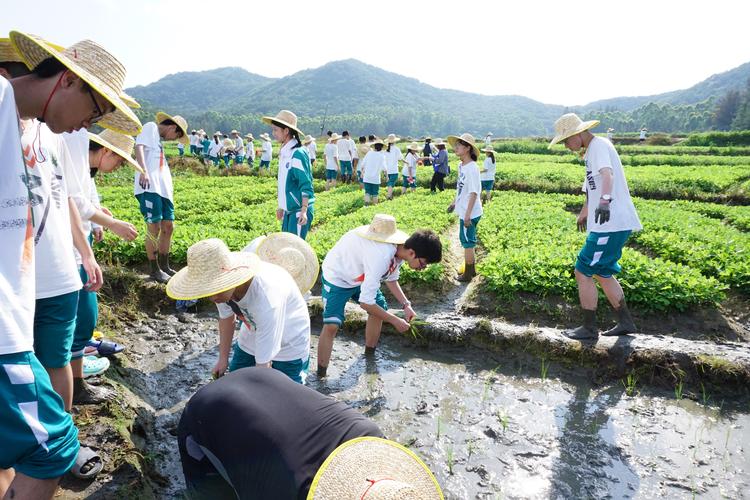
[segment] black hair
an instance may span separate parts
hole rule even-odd
[[[383,147],[383,144],[379,143],[377,143],[373,145],[375,151],[382,151]]]
[[[166,119],[161,122],[160,121],[160,125],[169,126],[174,125],[177,135],[178,138],[180,138],[185,135],[184,134],[182,130],[178,124],[172,120],[170,119]]]
[[[371,135],[368,136],[368,140],[370,141],[374,141],[375,140],[375,136],[371,134]]]
[[[358,140],[359,140],[360,143],[365,143],[367,139],[366,138],[365,136],[360,136]]]
[[[389,142],[387,146],[387,147],[386,151],[389,152],[390,152],[392,144],[392,143]]]
[[[495,157],[493,152],[487,152],[487,157],[488,157],[492,160],[493,164],[496,162]]]
[[[292,149],[298,148],[302,146],[302,142],[300,138],[299,133],[291,128],[287,125],[280,123],[276,121],[271,121],[274,125],[282,129],[287,129],[289,132],[292,140],[296,140],[296,145]]]
[[[330,137],[331,137],[333,133],[331,130],[329,130],[325,133]]]
[[[403,246],[414,251],[417,258],[425,258],[428,263],[436,263],[442,261],[442,243],[438,235],[433,231],[426,229],[416,230],[405,242]]]
[[[30,72],[26,66],[26,65],[20,62],[0,62],[0,68],[5,69],[10,76],[10,78],[15,78],[29,74]]]
[[[104,146],[94,141],[89,141],[89,152],[96,152],[104,148]],[[98,168],[94,167],[90,167],[90,177],[94,178],[98,171]]]
[[[45,79],[57,76],[62,72],[69,69],[54,57],[50,57],[40,62],[30,73],[32,75],[39,79]],[[79,77],[81,84],[81,91],[85,92],[92,89],[89,84]]]
[[[346,130],[345,129],[342,133],[342,136],[349,136],[349,132]]]
[[[445,144],[437,144],[436,147],[440,150],[444,150],[445,148]]]

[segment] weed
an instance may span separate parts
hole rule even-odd
[[[450,475],[453,475],[454,455],[453,444],[449,445],[446,451],[446,455],[447,463]]]
[[[549,363],[546,358],[542,358],[541,361],[541,378],[544,382],[547,378],[549,367]]]
[[[631,397],[636,394],[636,388],[638,377],[635,372],[631,372],[627,374],[626,379],[622,381],[623,385],[624,385],[626,394]]]

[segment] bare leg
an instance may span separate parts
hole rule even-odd
[[[72,359],[70,363],[73,378],[83,378],[83,357],[75,359]]]
[[[334,340],[338,330],[338,325],[334,324],[324,324],[323,328],[319,337],[317,353],[317,360],[318,368],[327,368],[329,364]]]
[[[594,310],[597,308],[598,294],[594,279],[583,274],[576,270],[575,271],[575,276],[578,284],[579,298],[582,308],[588,310]]]
[[[145,246],[148,260],[156,260],[157,256],[157,249],[158,243],[160,239],[160,223],[147,223],[147,233],[145,237]]]
[[[373,349],[377,346],[381,333],[383,321],[381,319],[377,318],[372,315],[368,315],[365,331],[365,344],[367,348]]]
[[[605,278],[595,275],[595,277],[605,294],[609,302],[614,309],[618,309],[624,296],[624,293],[617,279],[613,276],[609,278]]]
[[[61,368],[45,368],[49,375],[52,386],[56,393],[62,398],[66,412],[70,412],[72,407],[73,387],[73,381],[72,370],[70,364],[68,364]]]
[[[158,250],[160,254],[168,254],[170,250],[171,242],[172,237],[174,229],[174,225],[173,221],[164,220],[159,223],[160,231],[158,241]]]
[[[4,500],[17,499],[37,499],[44,500],[53,498],[60,478],[46,479],[35,479],[21,473],[15,474],[13,469],[0,469],[0,495]]]
[[[473,248],[466,248],[467,249],[464,249],[465,258],[465,262],[468,266],[475,263],[475,249]]]

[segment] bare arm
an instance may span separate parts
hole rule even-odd
[[[81,257],[82,265],[88,276],[89,280],[85,285],[86,289],[94,292],[99,290],[103,283],[103,277],[102,272],[95,259],[92,249],[87,240],[87,236],[84,232],[81,221],[80,215],[74,202],[71,198],[68,198],[70,224],[74,247],[75,247]]]
[[[227,371],[230,350],[234,332],[234,324],[236,319],[236,315],[232,315],[227,318],[220,319],[218,324],[220,341],[219,344],[219,357],[215,366],[212,372],[213,377],[216,378],[220,377]]]
[[[409,322],[417,316],[411,305],[411,303],[405,295],[403,291],[400,286],[399,282],[396,280],[394,281],[386,281],[386,285],[391,292],[402,307],[403,307],[405,320]]]

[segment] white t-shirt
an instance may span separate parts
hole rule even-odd
[[[489,158],[485,158],[483,165],[483,169],[480,173],[480,181],[489,181],[495,179],[496,169],[496,163]]]
[[[150,192],[155,193],[173,202],[173,186],[171,173],[164,153],[159,134],[158,125],[154,122],[149,122],[144,124],[141,132],[136,138],[136,148],[140,145],[144,145],[145,149],[144,153],[146,168],[150,181],[149,187],[144,189],[140,186],[139,181],[140,173],[136,170],[134,180],[134,194],[137,195],[146,192]]]
[[[71,168],[68,164],[72,161],[65,142],[60,135],[52,133],[46,125],[34,120],[22,121],[22,136],[21,140],[28,171],[34,219],[34,228],[36,283],[36,299],[55,297],[82,289],[82,284],[75,259],[68,201],[68,194],[64,178],[64,172]]]
[[[33,324],[35,308],[35,278],[34,245],[31,213],[29,209],[29,193],[24,179],[26,174],[23,159],[18,120],[13,88],[7,80],[0,76],[0,169],[0,239],[3,243],[0,247],[0,355],[33,351]]]
[[[406,176],[410,176],[416,179],[416,175],[417,157],[414,153],[408,152],[405,158],[406,163],[402,170],[402,175]]]
[[[587,231],[592,232],[614,232],[627,230],[638,231],[642,229],[641,223],[632,201],[622,165],[617,151],[609,141],[595,136],[591,141],[586,151],[584,158],[586,166],[586,179],[582,190],[588,194],[588,208]],[[610,220],[603,224],[597,224],[594,219],[595,211],[598,207],[602,191],[601,168],[612,168],[613,180],[610,208]]]
[[[370,150],[359,164],[359,168],[362,173],[362,178],[364,183],[373,184],[380,184],[382,173],[387,170],[385,152],[381,150],[381,151]]]
[[[261,262],[259,271],[253,278],[246,295],[236,303],[243,313],[242,324],[238,338],[239,348],[256,357],[256,363],[263,364],[272,361],[291,361],[299,359],[304,361],[309,358],[310,344],[310,318],[306,303],[296,283],[286,270],[274,264]],[[228,304],[216,304],[221,319],[231,317],[234,313]],[[247,246],[242,252],[251,252]]]
[[[261,161],[266,161],[270,162],[272,159],[272,145],[271,141],[263,141],[262,144],[262,150]]]
[[[255,148],[254,143],[252,140],[248,139],[246,143],[246,156],[252,160],[254,161],[255,159]]]
[[[481,188],[479,169],[476,162],[472,161],[465,165],[459,165],[459,172],[457,184],[457,192],[455,200],[455,207],[454,212],[462,219],[464,219],[468,208],[469,197],[470,193],[476,193],[476,199],[470,217],[473,219],[483,214],[480,196]]]
[[[385,153],[386,157],[387,173],[390,175],[394,174],[398,174],[399,170],[399,161],[403,159],[402,152],[396,144],[391,144],[391,148],[390,152],[386,151]]]
[[[316,143],[313,139],[309,144],[305,146],[307,150],[311,161],[316,159],[317,148]]]
[[[324,153],[326,161],[326,169],[331,170],[339,170],[339,166],[336,161],[336,159],[339,155],[339,151],[337,145],[329,142],[324,149]]]
[[[382,281],[397,281],[399,277],[400,267],[403,261],[395,256],[397,249],[397,245],[369,240],[357,234],[355,229],[344,234],[327,254],[322,264],[323,276],[328,283],[344,288],[353,288],[357,286],[361,286],[359,303],[375,304],[376,295]]]
[[[238,137],[234,139],[235,149],[236,154],[240,156],[244,156],[245,154],[245,147],[244,142],[242,138],[238,136]]]
[[[215,139],[211,139],[211,144],[209,148],[209,156],[214,157],[219,157],[223,146],[222,142],[220,141],[217,143]]]
[[[85,234],[89,234],[91,230],[90,218],[96,213],[97,207],[92,200],[92,193],[93,185],[90,174],[89,157],[89,141],[87,129],[83,128],[75,132],[61,134],[68,148],[72,162],[68,165],[64,165],[65,169],[63,173],[68,195],[74,202],[79,212]],[[76,260],[80,264],[80,257],[76,251]]]
[[[355,155],[355,145],[353,140],[349,139],[340,139],[337,144],[338,152],[338,156],[340,161],[351,161]]]
[[[639,135],[639,139],[645,139],[646,137],[646,131],[642,130],[641,130]]]

